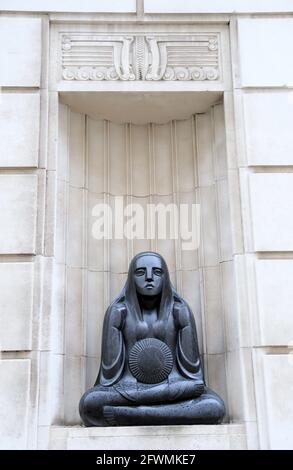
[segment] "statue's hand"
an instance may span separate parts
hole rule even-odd
[[[169,385],[169,401],[175,401],[181,399],[185,399],[197,397],[201,395],[204,391],[204,386],[203,382],[190,380],[183,380]]]

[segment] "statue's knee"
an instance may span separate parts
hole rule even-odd
[[[103,398],[101,394],[93,389],[90,389],[83,395],[80,401],[79,405],[79,409],[80,415],[82,419],[86,425],[91,425],[91,419],[94,418],[95,420],[101,418],[102,416]]]
[[[208,406],[210,418],[211,419],[213,423],[221,423],[225,415],[225,407],[224,403],[221,399],[215,398],[211,398],[210,397]]]

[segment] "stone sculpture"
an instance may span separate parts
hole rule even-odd
[[[159,254],[152,252],[144,252],[135,256],[130,264],[127,281],[121,293],[108,308],[104,320],[102,343],[102,356],[100,369],[95,385],[84,394],[80,402],[80,414],[85,426],[196,424],[213,424],[221,422],[225,414],[225,407],[222,399],[205,385],[198,347],[196,328],[193,315],[188,305],[178,294],[170,282],[168,269],[164,260]]]

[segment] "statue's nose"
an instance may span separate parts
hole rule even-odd
[[[150,281],[153,280],[152,269],[153,268],[147,268],[146,273],[146,278],[147,282],[149,279]]]

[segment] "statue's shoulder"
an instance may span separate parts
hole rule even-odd
[[[105,322],[110,322],[114,326],[121,327],[126,317],[127,311],[126,306],[122,298],[112,303],[108,308],[105,314]]]
[[[175,295],[174,298],[173,311],[181,311],[186,310],[191,311],[191,310],[187,302],[181,297],[178,296],[180,295]]]
[[[180,327],[187,325],[190,321],[192,314],[191,310],[187,302],[182,298],[178,296],[177,298],[177,295],[174,299],[173,312],[174,319],[176,324],[182,326]]]

